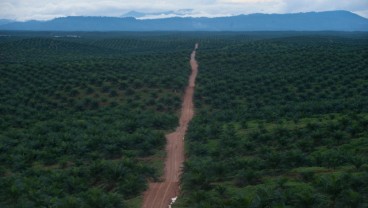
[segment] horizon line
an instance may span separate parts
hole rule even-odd
[[[156,15],[156,17],[151,17],[151,18],[143,16],[144,17],[124,16],[123,15],[136,10],[132,10],[130,11],[125,13],[120,16],[116,16],[96,15],[74,15],[58,16],[48,19],[38,19],[18,20],[14,19],[0,18],[0,20],[7,20],[13,22],[25,22],[34,21],[45,22],[50,21],[61,18],[74,17],[93,17],[120,18],[133,18],[137,20],[151,20],[160,19],[181,18],[215,18],[228,17],[232,17],[245,15],[254,15],[258,14],[269,15],[276,15],[297,14],[316,13],[337,12],[348,12],[356,15],[368,20],[368,17],[363,16],[352,11],[346,10],[336,10],[314,11],[301,12],[279,13],[265,13],[259,12],[253,13],[231,14],[225,15],[205,16],[185,15],[163,16]],[[163,11],[161,14],[165,13]]]

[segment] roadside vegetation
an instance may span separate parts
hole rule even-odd
[[[202,43],[198,52],[199,72],[195,96],[196,114],[190,125],[186,140],[187,158],[182,179],[182,194],[175,207],[208,208],[229,207],[368,207],[368,44],[367,37],[339,37],[335,35],[305,35],[307,36],[283,37],[260,40],[229,39],[223,38]]]
[[[98,37],[76,38],[32,37],[26,35],[21,37],[8,38],[0,43],[0,190],[0,207],[139,207],[140,196],[147,187],[147,180],[158,180],[162,172],[165,140],[164,133],[176,127],[183,90],[187,82],[187,77],[190,72],[189,57],[193,44],[188,42],[188,47],[182,45],[176,46],[173,40],[158,40],[143,38],[103,39]]]

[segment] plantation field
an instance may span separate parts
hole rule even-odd
[[[186,160],[181,180],[181,194],[173,207],[207,208],[240,207],[368,207],[368,33],[296,32],[211,32],[183,33],[169,32],[132,33],[54,32],[0,32],[0,207],[140,207],[149,181],[159,181],[163,171],[165,152],[165,134],[174,130],[178,125],[181,103],[190,72],[189,58],[195,43],[200,43],[196,55],[199,67],[194,96],[195,112],[185,139]]]
[[[76,38],[17,33],[14,37],[7,37],[0,41],[0,115],[0,207],[138,207],[141,200],[140,196],[147,186],[147,180],[157,180],[162,173],[165,139],[163,134],[174,128],[177,123],[182,94],[190,72],[189,57],[193,44],[190,39],[175,41],[175,37],[159,40],[153,36],[149,38],[135,38],[133,35],[121,38],[97,37]]]
[[[359,37],[343,37],[336,35],[321,35],[313,35],[234,41],[234,38],[213,40],[203,43],[198,52],[199,72],[195,97],[196,115],[191,123],[186,141],[187,158],[182,179],[183,192],[175,207],[358,207],[368,207],[368,46],[367,35]]]

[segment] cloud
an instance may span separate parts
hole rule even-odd
[[[131,10],[135,10],[145,12],[156,12],[169,10],[194,9],[191,13],[184,15],[191,16],[223,16],[235,14],[264,13],[282,13],[299,12],[316,11],[339,10],[346,10],[355,12],[368,18],[368,0],[133,0],[60,0],[56,1],[46,0],[0,0],[0,18],[4,18],[20,20],[26,20],[33,19],[44,20],[62,16],[82,15],[89,16],[118,16]]]
[[[368,1],[364,0],[296,0],[298,1],[292,0],[284,0],[285,6],[284,10],[287,11],[316,11],[337,10],[343,10],[356,11],[362,8],[364,8],[368,9]]]
[[[356,13],[361,16],[368,18],[368,9],[366,10],[359,10],[354,13]]]

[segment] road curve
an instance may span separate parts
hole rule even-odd
[[[148,190],[144,194],[144,199],[142,208],[167,208],[171,201],[171,199],[179,195],[179,183],[181,171],[184,160],[184,137],[188,127],[189,122],[193,118],[194,112],[193,97],[196,77],[198,72],[198,64],[195,58],[196,54],[196,49],[199,47],[197,42],[191,56],[190,63],[192,71],[188,83],[183,99],[179,124],[175,131],[166,135],[167,142],[166,147],[167,159],[166,157],[163,182],[150,183]]]

